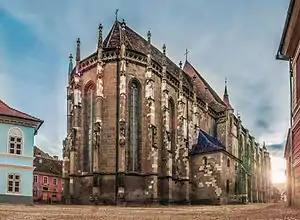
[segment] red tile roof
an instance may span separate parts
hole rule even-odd
[[[29,120],[38,122],[42,122],[43,121],[39,119],[22,112],[12,108],[2,101],[0,99],[0,115],[3,115],[8,116],[21,118]]]
[[[206,100],[209,105],[214,105],[215,108],[217,103],[219,109],[227,105],[211,87],[206,81],[194,67],[187,61],[186,61],[184,65],[183,71],[189,76],[192,78],[194,76],[196,76],[196,83],[195,81],[196,87],[200,96],[203,100]]]
[[[34,172],[38,172],[56,175],[62,176],[62,161],[60,160],[56,160],[47,153],[46,153],[39,148],[35,146],[34,147],[34,154],[35,158],[33,162],[35,168]]]

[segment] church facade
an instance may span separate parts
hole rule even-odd
[[[270,196],[270,158],[266,146],[261,147],[243,126],[240,115],[235,115],[229,101],[226,84],[223,100],[217,94],[189,62],[174,64],[167,56],[167,50],[165,45],[159,50],[151,44],[151,32],[145,39],[127,26],[125,22],[116,20],[104,41],[102,34],[102,25],[99,26],[98,50],[83,60],[80,55],[80,39],[77,40],[76,59],[76,66],[73,68],[72,55],[70,55],[67,94],[67,136],[63,143],[63,172],[64,202],[69,203],[80,204],[99,203],[103,204],[138,203],[193,203],[220,204],[236,202],[267,202]]]

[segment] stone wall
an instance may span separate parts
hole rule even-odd
[[[200,203],[209,204],[218,204],[221,202],[221,198],[223,194],[224,186],[222,175],[222,153],[219,152],[206,155],[194,155],[190,157],[191,182],[191,203],[196,204]],[[207,159],[206,164],[205,163],[205,158]]]

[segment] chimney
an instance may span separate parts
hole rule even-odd
[[[53,156],[54,161],[55,160],[58,160],[58,156]]]

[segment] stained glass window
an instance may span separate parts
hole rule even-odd
[[[84,170],[90,172],[92,172],[93,166],[93,146],[92,142],[93,138],[92,139],[93,132],[94,112],[94,107],[95,93],[94,89],[91,85],[86,91],[85,95],[84,110],[85,114],[85,118],[84,123],[85,123],[84,128],[84,153],[83,157],[84,161]]]
[[[173,153],[172,159],[173,157],[172,164],[172,175],[173,177],[176,176],[176,165],[175,152],[176,148],[175,143],[175,110],[174,101],[171,99],[170,98],[168,103],[169,111],[169,129],[171,137],[171,149]]]
[[[140,121],[139,123],[140,115],[140,102],[139,104],[140,95],[139,84],[138,86],[137,82],[132,82],[130,86],[129,97],[129,140],[128,161],[128,170],[131,171],[138,171],[139,169],[139,158],[140,136]]]

